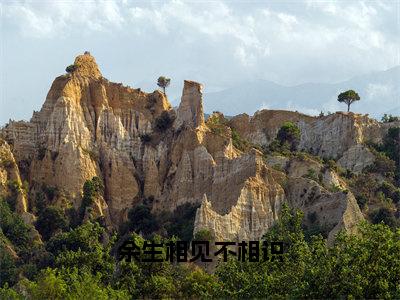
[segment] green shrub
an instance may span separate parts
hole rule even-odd
[[[214,236],[213,235],[209,229],[201,229],[197,231],[194,237],[194,240],[199,241],[212,241],[214,240]]]
[[[373,164],[373,165],[366,167],[365,171],[374,172],[381,174],[388,177],[393,177],[395,172],[396,168],[395,162],[388,157],[387,155],[382,152],[373,151],[375,155],[375,160]]]
[[[46,249],[55,255],[57,255],[64,251],[78,251],[79,249],[84,252],[88,252],[92,251],[95,247],[99,245],[99,241],[101,237],[105,230],[96,222],[87,222],[79,226],[74,229],[67,232],[63,232],[54,236],[47,242]]]
[[[235,128],[231,128],[231,135],[233,146],[238,149],[244,152],[245,151],[249,150],[251,148],[251,144],[246,140],[241,138],[241,137]]]
[[[85,208],[93,204],[94,198],[96,196],[100,194],[103,194],[104,190],[104,186],[102,180],[98,177],[94,177],[90,180],[85,181],[83,188],[82,208],[84,209]]]
[[[326,225],[321,225],[317,222],[315,223],[313,223],[309,226],[304,228],[304,236],[306,241],[311,241],[313,236],[317,236],[320,235],[324,238],[327,238],[331,229]]]
[[[39,214],[45,208],[46,204],[46,196],[44,192],[40,191],[35,193],[35,204],[36,212]]]
[[[339,166],[337,165],[336,161],[332,159],[327,159],[329,160],[324,160],[325,167],[332,171],[334,171],[338,173],[341,171]]]
[[[373,224],[378,224],[382,222],[392,228],[395,228],[399,226],[399,220],[395,218],[394,213],[386,207],[382,207],[370,213],[370,217]]]
[[[364,195],[362,194],[360,195],[355,197],[358,205],[359,205],[360,209],[363,209],[368,202],[368,198]]]
[[[400,188],[398,188],[391,183],[386,181],[383,181],[379,189],[384,195],[385,197],[390,198],[392,199],[394,203],[399,203],[400,201]]]
[[[277,171],[284,172],[285,172],[285,171],[281,165],[280,164],[276,164],[272,166],[273,169]]]
[[[206,123],[207,127],[211,130],[211,132],[217,135],[224,136],[227,134],[228,130],[228,120],[224,117],[222,113],[216,112],[215,112],[207,119]]]
[[[162,132],[166,131],[168,129],[172,126],[174,120],[173,119],[168,111],[163,111],[159,117],[155,119],[155,127],[157,131]]]
[[[315,170],[311,168],[310,167],[307,171],[307,174],[304,175],[305,177],[313,180],[317,182],[319,181],[318,175],[317,174]]]
[[[5,237],[13,243],[17,247],[20,249],[24,248],[28,248],[30,244],[29,245],[30,238],[29,236],[30,228],[15,212],[11,211],[10,207],[4,200],[0,199],[0,227]]]
[[[300,141],[300,137],[301,135],[300,130],[298,126],[291,122],[285,122],[279,130],[277,134],[277,139],[280,143],[282,145],[286,143],[288,143],[291,151],[295,151],[297,148]]]
[[[377,171],[386,176],[395,176],[398,185],[400,185],[400,127],[393,127],[389,128],[387,133],[383,139],[383,144],[377,144],[370,142],[365,143],[370,148],[377,158],[377,160],[372,167],[372,171]]]
[[[12,211],[15,211],[16,209],[17,199],[19,194],[23,192],[21,184],[18,181],[14,180],[8,180],[7,182],[7,186],[9,190],[9,194],[7,196],[5,200],[9,205]]]
[[[342,191],[342,188],[338,185],[332,185],[329,190],[334,193]]]
[[[268,149],[266,149],[263,151],[265,154],[272,153],[276,153],[284,156],[289,157],[292,155],[290,148],[290,145],[286,142],[282,144],[276,139],[269,144]]]
[[[77,71],[77,65],[72,64],[72,65],[67,66],[66,68],[66,72],[69,73],[73,73],[76,69]]]
[[[44,239],[47,240],[56,232],[60,230],[64,230],[67,229],[68,221],[63,211],[57,207],[51,206],[47,206],[49,207],[44,208],[39,215],[35,225],[38,230],[41,234]]]
[[[0,261],[1,265],[0,270],[0,299],[13,299],[11,298],[2,298],[2,293],[4,293],[5,292],[1,290],[1,287],[7,288],[9,284],[10,285],[13,285],[17,283],[18,279],[18,271],[16,259],[12,257],[8,250],[7,250],[5,245],[2,243],[0,243]]]
[[[158,230],[159,226],[157,218],[151,213],[151,209],[146,205],[140,204],[129,210],[128,215],[130,229],[138,233],[143,233],[144,235],[148,235],[152,233],[157,230]]]
[[[175,209],[171,215],[166,221],[166,228],[169,236],[176,236],[181,240],[188,241],[192,240],[193,236],[194,223],[197,209],[199,205],[188,203],[180,205]]]
[[[398,121],[400,121],[400,117],[394,116],[390,114],[388,115],[389,114],[384,114],[381,120],[384,123],[388,123]]]
[[[0,157],[0,167],[7,168],[8,168],[12,167],[14,163],[12,157],[8,155],[7,156],[3,155],[1,156]]]

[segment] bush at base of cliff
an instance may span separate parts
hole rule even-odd
[[[35,225],[37,229],[45,240],[48,240],[55,232],[65,230],[68,225],[68,221],[63,211],[57,207],[51,206],[47,206],[49,207],[44,208],[39,215]]]
[[[222,284],[220,298],[262,298],[266,297],[275,298],[318,298],[398,298],[400,294],[400,288],[398,284],[400,277],[400,259],[397,254],[400,250],[400,230],[392,230],[384,224],[372,225],[365,222],[360,225],[358,235],[347,234],[343,232],[339,233],[333,246],[327,246],[326,241],[320,236],[314,236],[307,242],[301,228],[301,214],[292,213],[284,208],[280,219],[264,238],[267,241],[283,241],[287,243],[286,251],[283,257],[283,262],[277,260],[260,263],[242,263],[233,258],[226,264],[220,265],[216,273]]]

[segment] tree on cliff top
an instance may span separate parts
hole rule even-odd
[[[359,95],[353,90],[349,90],[344,92],[343,92],[338,95],[338,101],[341,102],[346,103],[348,108],[347,111],[349,112],[351,104],[356,101],[359,101],[360,99]]]
[[[170,78],[164,77],[165,76],[161,76],[158,78],[157,85],[163,89],[164,94],[165,94],[165,90],[167,86],[168,87],[170,83]]]
[[[69,73],[73,73],[77,68],[78,67],[74,64],[73,64],[71,65],[70,65],[66,67],[66,72]]]
[[[285,143],[289,145],[291,151],[296,151],[298,145],[300,141],[301,134],[300,130],[298,126],[292,122],[285,122],[279,130],[277,134],[277,139],[282,147]]]

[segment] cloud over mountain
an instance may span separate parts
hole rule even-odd
[[[219,90],[257,80],[273,81],[283,85],[296,85],[308,82],[332,83],[373,71],[386,70],[399,64],[399,50],[398,1],[342,1],[250,2],[215,1],[211,2],[190,2],[174,0],[162,2],[101,1],[5,2],[1,3],[3,52],[0,65],[8,74],[1,79],[3,109],[0,118],[2,123],[10,117],[19,118],[29,118],[31,109],[37,109],[43,100],[51,78],[63,72],[71,57],[86,50],[92,51],[100,65],[104,65],[104,76],[136,87],[141,82],[154,82],[161,74],[172,78],[170,98],[176,99],[182,89],[183,79],[190,79],[205,83],[205,92]],[[22,81],[25,85],[24,90],[18,89]],[[371,87],[370,92],[378,92],[377,87]]]

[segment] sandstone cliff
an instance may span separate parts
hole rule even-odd
[[[389,127],[400,126],[399,122],[394,122],[387,124],[378,122],[363,115],[352,113],[338,112],[327,116],[317,117],[313,117],[295,112],[286,111],[262,110],[257,112],[251,117],[245,114],[239,115],[230,120],[230,125],[234,128],[245,138],[255,144],[262,145],[268,145],[273,141],[280,127],[287,121],[291,121],[298,125],[301,131],[301,139],[299,148],[324,158],[331,158],[338,159],[340,165],[353,171],[360,172],[365,167],[371,164],[374,160],[371,153],[363,144],[367,142],[379,143],[387,131]]]
[[[245,115],[236,116],[226,124],[216,124],[212,122],[219,119],[218,113],[205,123],[202,102],[202,86],[195,82],[185,80],[180,107],[175,112],[162,92],[147,93],[109,81],[103,77],[93,57],[89,53],[77,57],[75,61],[76,70],[55,79],[40,111],[34,113],[30,121],[9,122],[0,132],[7,142],[0,149],[12,157],[10,169],[2,169],[1,180],[20,180],[17,164],[21,175],[29,184],[29,198],[22,194],[17,202],[19,211],[28,212],[30,207],[34,207],[34,193],[44,187],[53,187],[57,192],[54,202],[61,206],[66,204],[77,209],[82,206],[82,185],[95,176],[100,178],[104,185],[104,194],[96,198],[91,208],[92,216],[103,216],[109,228],[117,227],[127,220],[128,210],[145,200],[151,201],[153,212],[172,211],[181,204],[192,203],[200,205],[196,215],[195,232],[203,228],[209,228],[219,240],[259,239],[276,220],[283,203],[302,209],[306,214],[318,214],[316,222],[327,227],[330,237],[341,228],[353,230],[356,223],[363,218],[352,193],[328,191],[333,186],[346,188],[336,173],[322,168],[321,163],[272,156],[266,158],[256,149],[242,151],[236,148],[232,141],[233,130],[255,145],[266,146],[272,141],[283,122],[294,121],[301,129],[301,148],[322,157],[335,157],[341,166],[358,172],[373,162],[373,155],[362,145],[366,140],[380,141],[387,126],[366,117],[350,113],[339,113],[317,118],[291,112],[266,110],[258,112],[252,117]],[[321,176],[321,183],[304,177],[310,168]],[[280,165],[281,170],[276,170],[275,165]]]

